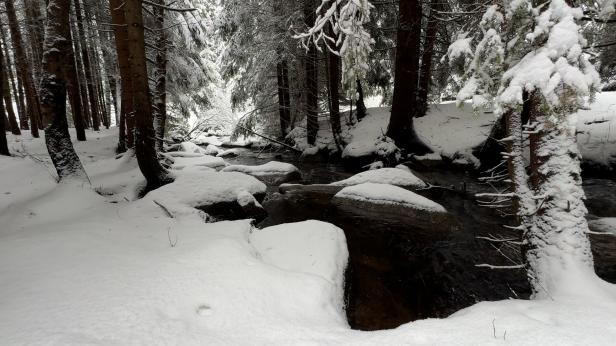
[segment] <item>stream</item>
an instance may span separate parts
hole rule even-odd
[[[444,206],[456,221],[451,224],[446,222],[431,229],[393,219],[384,220],[376,214],[352,215],[342,212],[331,206],[330,196],[298,193],[279,193],[278,186],[268,186],[267,194],[262,204],[269,216],[259,224],[260,228],[285,223],[314,219],[333,223],[345,231],[350,256],[346,277],[346,311],[349,324],[353,329],[368,330],[390,329],[417,319],[446,317],[452,313],[480,301],[489,301],[513,298],[527,299],[531,293],[523,270],[493,270],[477,267],[476,264],[510,265],[506,257],[520,262],[520,250],[506,244],[498,247],[482,238],[495,236],[517,238],[519,234],[504,227],[512,219],[494,210],[479,206],[473,197],[474,193],[491,191],[470,173],[430,168],[415,172],[419,177],[433,185],[447,187],[422,190],[416,192]],[[274,151],[242,148],[237,157],[225,159],[231,164],[258,165],[274,160],[295,164],[302,174],[301,184],[325,184],[344,179],[355,173],[338,161],[319,156],[301,158],[292,151]],[[616,216],[616,185],[615,181],[599,178],[589,178],[584,181],[590,218]],[[616,236],[591,235],[597,274],[606,280],[616,284]]]

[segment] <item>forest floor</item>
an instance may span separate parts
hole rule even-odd
[[[113,345],[440,345],[612,345],[616,337],[616,287],[594,276],[579,276],[551,299],[539,301],[511,300],[479,303],[445,318],[415,321],[391,330],[364,332],[350,329],[344,314],[343,292],[344,268],[348,255],[344,233],[333,225],[316,221],[281,225],[258,230],[246,220],[205,223],[198,212],[179,194],[187,188],[181,184],[169,184],[165,193],[157,195],[184,205],[184,210],[172,209],[172,216],[152,198],[137,199],[137,192],[144,182],[135,160],[131,155],[115,156],[116,128],[99,132],[88,132],[88,142],[74,143],[92,182],[92,187],[57,183],[42,139],[9,137],[10,145],[19,157],[0,157],[0,344]],[[219,191],[235,184],[259,191],[259,186],[237,173],[224,185],[208,165],[217,159],[198,154],[182,158],[183,169],[174,174],[193,185],[191,193]]]

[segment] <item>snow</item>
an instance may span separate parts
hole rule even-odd
[[[225,150],[218,153],[216,156],[219,157],[239,156],[241,152],[241,149],[239,148],[233,148],[231,149]]]
[[[282,162],[275,161],[271,161],[264,164],[255,166],[239,165],[231,165],[226,167],[221,171],[226,172],[240,172],[248,174],[255,176],[266,176],[280,174],[290,174],[295,172],[299,173],[298,168],[291,164]]]
[[[8,135],[12,150],[25,148],[31,157],[0,157],[0,338],[1,345],[418,345],[612,345],[616,337],[616,288],[594,277],[578,277],[578,282],[569,282],[570,292],[540,301],[511,300],[479,303],[444,319],[427,319],[405,324],[395,329],[370,332],[351,330],[342,311],[341,286],[347,246],[342,232],[334,226],[315,221],[276,226],[260,230],[254,229],[247,220],[229,222],[205,223],[199,218],[180,217],[172,218],[151,201],[151,193],[141,200],[123,199],[143,182],[131,154],[115,159],[116,128],[98,133],[87,131],[89,141],[75,145],[96,190],[98,181],[107,192],[118,194],[101,196],[88,187],[55,183],[43,139]],[[213,188],[209,178],[233,180],[227,185],[240,185],[253,178],[240,173],[194,172],[186,169],[174,171],[180,182],[168,185],[187,190]],[[383,189],[369,189],[372,194],[384,194]]]
[[[494,114],[487,112],[474,112],[471,105],[467,103],[462,104],[462,107],[457,107],[454,102],[435,105],[431,105],[426,116],[415,119],[415,127],[420,139],[435,151],[435,154],[454,158],[463,157],[472,162],[476,161],[470,152],[473,148],[483,143],[490,133],[491,127],[494,122]],[[368,109],[368,115],[350,131],[350,142],[343,151],[342,157],[359,157],[371,155],[377,152],[378,138],[387,132],[387,128],[389,121],[390,109],[385,107]]]
[[[382,204],[401,205],[415,209],[434,212],[446,212],[445,208],[439,204],[415,193],[397,186],[385,184],[371,183],[365,183],[346,187],[336,194],[335,197],[344,198],[373,203]]]
[[[416,177],[407,167],[407,170],[396,168],[380,168],[382,169],[370,170],[359,173],[351,177],[344,180],[332,183],[329,185],[340,186],[349,186],[367,183],[374,183],[387,184],[404,187],[417,188],[426,187],[426,183]]]

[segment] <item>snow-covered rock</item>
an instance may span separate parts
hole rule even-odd
[[[344,180],[332,183],[331,185],[338,186],[349,186],[367,183],[383,184],[387,184],[412,189],[426,187],[426,183],[425,183],[414,175],[410,170],[406,170],[395,168],[383,168],[379,169],[362,172]]]
[[[246,201],[246,193],[257,197],[257,201],[263,198],[267,187],[254,177],[238,172],[214,172],[206,171],[196,172],[192,171],[184,172],[180,171],[174,182],[166,185],[147,194],[144,199],[157,202],[173,212],[180,214],[197,214],[195,208],[206,211],[210,211],[218,217],[223,217],[223,213],[231,206],[236,206],[243,211],[240,201]],[[237,215],[237,209],[229,210],[230,218],[241,218],[243,214]]]
[[[223,150],[212,144],[209,144],[205,149],[204,153],[207,155],[210,155],[215,156],[222,152]]]
[[[204,149],[192,142],[182,142],[180,145],[180,151],[191,153],[200,154],[206,154],[205,149]]]
[[[350,186],[343,189],[335,195],[335,198],[342,199],[347,199],[374,204],[403,206],[412,209],[438,213],[444,213],[447,211],[441,205],[415,193],[399,187],[387,184],[369,183],[361,183],[361,184]]]
[[[333,291],[332,297],[336,299],[330,303],[338,308],[343,313],[344,274],[348,260],[348,252],[344,232],[339,228],[331,224],[319,221],[310,220],[296,223],[284,224],[253,231],[250,235],[249,240],[256,250],[260,259],[264,262],[286,271],[304,273],[316,276],[330,283]]]
[[[269,162],[258,166],[238,165],[231,165],[226,167],[221,171],[228,172],[240,172],[254,176],[267,183],[273,185],[277,185],[291,181],[301,179],[301,175],[297,167],[292,164],[274,161]]]
[[[205,167],[213,169],[219,169],[224,167],[227,165],[223,158],[206,155],[201,155],[194,157],[173,157],[173,169],[178,170],[183,170],[188,167]]]
[[[337,215],[341,215],[356,220],[379,220],[384,223],[404,227],[392,227],[392,229],[408,229],[410,235],[418,235],[422,232],[421,239],[436,239],[432,237],[442,238],[443,234],[459,229],[459,223],[441,205],[415,193],[400,187],[386,184],[366,183],[345,187],[332,198],[331,203],[335,207]]]
[[[593,220],[589,220],[588,223],[589,228],[594,232],[604,233],[608,233],[616,236],[616,217],[611,217],[609,218],[601,218]]]
[[[225,150],[220,152],[215,156],[219,157],[235,157],[240,155],[241,150],[238,148],[233,148],[231,149]]]

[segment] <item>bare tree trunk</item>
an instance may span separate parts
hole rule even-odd
[[[19,125],[21,130],[29,130],[28,120],[23,99],[23,95],[18,88],[15,79],[12,66],[13,66],[10,55],[8,49],[8,43],[3,29],[0,29],[0,38],[2,42],[3,46],[3,51],[5,59],[5,69],[7,81],[10,85],[10,89],[8,91],[10,97],[11,93],[11,89],[15,98],[15,102],[17,106],[17,115],[19,119]],[[11,104],[11,110],[12,108],[12,102]]]
[[[39,102],[31,73],[30,74],[31,68],[24,49],[21,32],[19,26],[14,5],[14,0],[5,0],[5,4],[9,21],[9,25],[15,56],[15,61],[18,71],[17,71],[23,84],[27,101],[27,108],[30,120],[30,129],[33,137],[38,138],[39,134],[38,127],[40,118],[39,107]]]
[[[305,58],[306,82],[306,101],[307,139],[309,145],[314,145],[319,127],[318,118],[318,79],[317,56],[317,50],[315,45],[309,45],[308,51]],[[303,8],[305,25],[308,27],[312,27],[316,19],[314,0],[303,0]]]
[[[167,51],[167,40],[164,28],[164,9],[161,7],[155,7],[154,12],[156,15],[157,29],[158,29],[156,61],[155,77],[154,108],[154,121],[156,137],[156,147],[157,151],[161,152],[164,150],[163,141],[165,134],[165,128],[167,115],[166,112],[166,85]],[[164,5],[164,0],[158,0],[159,5]]]
[[[46,34],[43,51],[42,81],[41,86],[42,93],[41,106],[44,119],[51,124],[45,130],[45,139],[49,154],[54,164],[60,181],[72,180],[89,183],[86,173],[73,147],[69,134],[66,113],[66,80],[64,76],[65,54],[71,49],[69,16],[70,0],[54,0],[54,6],[47,6],[47,15]]]
[[[4,54],[0,48],[0,78],[2,78],[0,88],[2,88],[0,94],[4,100],[5,106],[3,112],[3,114],[5,110],[8,117],[8,123],[10,127],[12,134],[17,135],[21,135],[21,133],[13,107],[13,103],[9,87],[7,70],[9,66],[4,58]],[[2,103],[1,99],[0,103]]]
[[[95,59],[89,55],[89,51],[88,38],[84,29],[83,16],[81,10],[81,0],[74,0],[75,11],[76,15],[76,22],[78,30],[78,35],[81,47],[81,51],[84,67],[87,91],[90,104],[90,112],[93,131],[99,131],[100,127],[100,119],[98,99],[95,90],[95,82],[92,70],[92,59]]]
[[[416,107],[419,71],[419,55],[421,40],[421,28],[422,12],[420,0],[399,0],[399,20],[397,34],[394,87],[392,107],[387,135],[395,141],[396,145],[418,155],[429,153],[431,149],[421,142],[415,131],[413,123],[413,117],[416,112]]]
[[[155,189],[171,181],[170,177],[158,160],[155,145],[155,132],[153,126],[153,116],[149,90],[149,84],[147,71],[142,10],[142,0],[125,0],[123,9],[127,27],[130,76],[123,76],[122,81],[131,78],[134,92],[133,96],[135,112],[135,149],[140,169],[147,181],[146,191]]]
[[[72,43],[66,46],[66,62],[63,67],[63,72],[65,77],[67,90],[70,104],[72,109],[73,121],[76,131],[76,136],[78,141],[86,141],[85,124],[83,110],[84,109],[81,98],[79,86],[79,81],[76,62],[76,58],[73,44]],[[69,29],[67,34],[70,42],[74,41],[73,40],[69,22]]]
[[[74,10],[71,15],[72,20],[71,27],[71,34],[74,39],[73,42],[73,48],[75,59],[75,65],[77,72],[77,83],[79,91],[79,99],[83,122],[84,129],[89,129],[91,126],[91,120],[86,79],[81,54],[82,51],[79,42],[79,35],[76,26],[76,16]]]
[[[5,123],[4,119],[5,115],[4,106],[2,102],[0,102],[0,115],[2,118],[0,121],[0,155],[10,156],[10,152],[9,152],[6,134]],[[0,89],[4,89],[3,87],[5,80],[4,73],[0,73]],[[4,63],[2,59],[0,59],[0,70],[4,71]],[[5,90],[0,90],[1,92]]]
[[[125,2],[121,0],[110,0],[110,8],[118,60],[118,66],[120,71],[121,87],[121,107],[120,114],[119,135],[118,152],[123,152],[128,148],[134,147],[134,123],[132,114],[134,114],[133,97],[133,84],[130,76],[128,44],[128,37],[122,5]]]
[[[277,78],[278,94],[279,114],[280,124],[281,138],[285,138],[288,133],[290,122],[290,99],[289,90],[288,63],[286,59],[281,59],[277,65]]]
[[[432,62],[437,33],[437,20],[434,14],[440,0],[431,0],[430,7],[430,16],[427,23],[422,52],[418,94],[417,101],[418,103],[416,112],[414,116],[417,118],[425,116],[428,109],[428,96],[432,74]]]
[[[357,89],[356,89],[358,97],[357,96],[356,105],[357,120],[359,121],[363,119],[367,114],[367,109],[364,102],[364,95],[362,85],[360,80],[357,80],[356,83]]]
[[[328,83],[330,111],[330,121],[334,137],[335,139],[341,133],[340,112],[339,91],[339,87],[341,82],[340,61],[340,57],[328,50]],[[334,33],[330,23],[328,33],[331,37],[336,38],[336,34]]]

